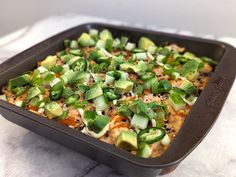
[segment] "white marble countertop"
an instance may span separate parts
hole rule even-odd
[[[57,144],[38,135],[7,121],[0,114],[0,177],[55,177],[121,177],[122,175],[111,169],[73,151]],[[236,108],[236,84],[235,82],[217,122],[208,135],[203,141],[180,165],[175,171],[165,177],[226,177],[236,177]],[[122,22],[114,21],[109,21],[102,19],[92,17],[73,15],[66,15],[64,16],[55,16],[36,23],[32,26],[26,27],[4,37],[0,38],[0,62],[52,35],[76,25],[87,22],[98,21],[120,24]],[[160,30],[168,32],[199,36],[207,38],[213,38],[231,43],[236,46],[236,39],[228,37],[217,37],[211,34],[194,34],[188,31],[184,31],[166,28],[161,29],[154,26],[145,27],[139,24],[129,24],[133,26]]]

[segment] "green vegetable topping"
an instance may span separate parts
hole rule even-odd
[[[19,107],[18,109],[25,109],[49,119],[53,119],[61,124],[82,132],[88,135],[129,151],[133,154],[143,158],[149,158],[158,156],[164,153],[170,143],[177,134],[180,128],[179,116],[175,115],[181,115],[181,119],[185,120],[189,112],[206,85],[209,77],[217,64],[217,61],[206,56],[198,56],[190,51],[187,51],[188,46],[180,46],[163,41],[161,37],[157,45],[156,41],[159,39],[154,36],[142,36],[138,39],[129,32],[122,31],[124,36],[117,36],[119,33],[112,33],[113,29],[96,29],[92,28],[85,31],[80,32],[76,38],[65,39],[63,49],[42,59],[42,61],[37,62],[37,66],[34,70],[25,72],[18,76],[9,80],[7,86],[2,88],[0,99]],[[63,43],[54,48],[62,47]],[[16,73],[20,72],[16,69]]]
[[[151,47],[155,46],[155,43],[148,38],[146,37],[142,37],[139,39],[138,46],[140,49],[148,50],[150,46]]]
[[[117,138],[116,142],[116,146],[117,146],[124,149],[129,150],[136,150],[138,148],[137,141],[137,134],[135,132],[127,131],[122,131]]]
[[[94,85],[91,89],[86,92],[85,96],[85,100],[90,100],[95,98],[103,94],[103,92],[102,88],[98,85]]]
[[[58,103],[54,102],[51,102],[45,106],[45,112],[48,118],[51,119],[61,116],[63,113],[62,109]]]
[[[198,74],[198,68],[199,64],[195,61],[190,61],[186,62],[183,66],[182,73],[183,76],[192,81],[193,80],[195,80],[198,76],[199,72]]]
[[[152,150],[147,143],[142,142],[142,143],[139,144],[138,149],[137,155],[140,157],[147,158],[149,158],[151,156],[152,152]]]
[[[93,120],[89,122],[88,126],[89,130],[96,132],[94,133],[99,133],[108,123],[109,122],[109,118],[106,116],[100,115],[96,115],[94,119]]]
[[[114,90],[116,94],[118,94],[122,95],[126,93],[131,91],[133,88],[133,82],[126,80],[119,80],[114,83],[115,90]]]
[[[95,44],[95,42],[93,38],[87,33],[84,33],[79,37],[78,41],[79,45],[81,45],[83,47],[94,46]]]
[[[140,132],[139,131],[138,138],[140,142],[143,142],[148,144],[152,144],[156,142],[162,140],[160,139],[164,138],[165,134],[166,134],[164,129],[155,127],[151,128],[149,128],[144,130]]]

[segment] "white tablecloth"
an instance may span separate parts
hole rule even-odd
[[[0,177],[80,177],[101,177],[110,176],[108,177],[123,176],[111,169],[77,153],[31,132],[14,124],[7,121],[0,114]],[[164,176],[168,177],[236,177],[236,100],[236,84],[234,84],[217,122],[211,131],[201,144],[186,158],[174,172]],[[155,26],[145,26],[138,24],[130,24],[112,20],[114,21],[99,18],[75,15],[67,15],[63,16],[57,16],[51,17],[27,27],[21,29],[4,37],[0,38],[0,62],[37,43],[59,32],[82,23],[89,22],[107,22],[115,24],[120,24],[157,30],[188,35],[192,35],[221,40],[236,46],[236,39],[228,37],[217,37],[212,34],[193,34],[192,32],[166,28],[158,28]]]

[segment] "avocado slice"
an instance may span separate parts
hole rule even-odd
[[[103,94],[103,90],[102,89],[99,85],[97,85],[93,86],[90,90],[88,90],[85,95],[85,100],[90,100],[95,98]]]
[[[83,34],[79,37],[78,42],[80,46],[85,47],[94,46],[95,44],[95,42],[93,38],[87,33],[81,33]]]
[[[146,50],[150,49],[148,48],[151,47],[156,46],[155,43],[148,38],[146,37],[141,37],[139,40],[138,44],[138,48]]]
[[[29,100],[39,95],[40,93],[41,95],[41,90],[37,87],[31,87],[28,92],[28,100]]]
[[[142,70],[138,67],[139,66],[131,63],[122,63],[120,66],[120,70],[130,72],[138,73]]]
[[[41,62],[41,66],[42,66],[50,70],[56,65],[56,63],[57,57],[55,56],[48,56],[46,59]]]
[[[78,42],[76,40],[72,40],[71,42],[70,40],[70,45],[68,46],[72,49],[78,49],[79,45],[78,47]]]
[[[48,103],[50,104],[45,105],[45,113],[48,118],[51,119],[61,116],[63,113],[61,106],[57,103],[53,101],[53,102]]]
[[[117,94],[122,95],[131,91],[132,91],[133,87],[133,82],[126,80],[119,80],[115,82],[114,85],[114,89],[115,87],[114,92]]]
[[[187,53],[186,51],[183,55],[183,57],[187,58],[191,60],[193,60],[199,63],[202,63],[202,60],[200,58],[196,57],[196,55],[192,53],[187,51]]]
[[[99,35],[101,40],[105,41],[109,39],[112,40],[113,40],[113,37],[110,31],[106,29],[105,29],[101,31]]]
[[[116,140],[116,141],[115,145],[118,147],[122,148],[126,150],[134,150],[138,149],[137,140],[137,134],[135,132],[129,131],[122,131],[118,136]]]

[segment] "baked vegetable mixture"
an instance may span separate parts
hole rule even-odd
[[[64,41],[65,49],[53,55],[48,56],[43,61],[38,62],[38,66],[35,70],[24,73],[20,76],[9,80],[8,86],[4,87],[2,91],[1,99],[5,100],[20,107],[24,108],[34,113],[56,121],[71,128],[75,129],[105,142],[126,150],[134,154],[144,158],[156,157],[164,153],[180,129],[186,117],[199,95],[206,85],[210,75],[216,63],[212,59],[205,57],[199,57],[194,54],[175,44],[163,44],[158,46],[150,39],[146,37],[141,37],[137,44],[129,41],[128,37],[114,38],[109,30],[105,29],[99,32],[97,29],[91,29],[88,33],[84,33],[77,39],[72,40],[68,39]]]

